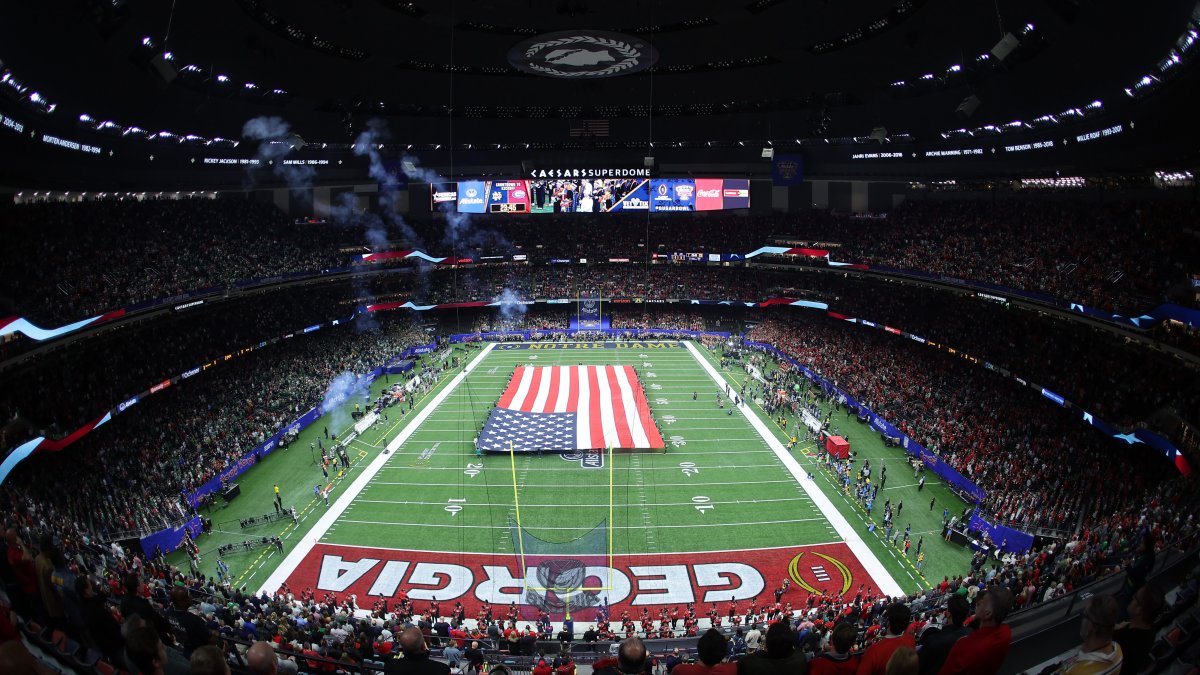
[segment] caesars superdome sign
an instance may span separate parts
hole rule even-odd
[[[638,72],[651,67],[657,60],[657,51],[644,40],[616,33],[590,30],[572,30],[545,34],[520,42],[509,51],[508,60],[517,69],[531,74],[563,78],[603,78]]]

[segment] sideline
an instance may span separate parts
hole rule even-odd
[[[286,557],[254,594],[258,595],[265,592],[272,596],[311,552],[313,548],[401,446],[422,424],[492,350],[496,343],[489,343],[428,405],[424,407],[394,439],[387,444],[387,453],[380,452],[371,463],[327,510],[302,540],[297,542]]]
[[[875,582],[881,592],[889,596],[902,596],[906,594],[848,521],[834,506],[829,498],[811,481],[807,480],[807,474],[795,459],[744,400],[737,407],[764,440],[833,527]],[[722,392],[726,382],[707,359],[702,356],[691,342],[684,342],[685,346]]]

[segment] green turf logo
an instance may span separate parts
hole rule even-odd
[[[589,449],[589,450],[565,452],[560,454],[561,458],[566,461],[572,462],[579,461],[581,468],[592,469],[602,469],[605,465],[604,453],[599,450]]]
[[[424,449],[417,458],[413,460],[410,466],[428,466],[430,461],[442,442],[435,442],[432,446]]]

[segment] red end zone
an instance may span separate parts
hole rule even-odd
[[[402,589],[415,604],[417,613],[425,613],[427,601],[462,602],[469,617],[475,615],[481,603],[544,607],[554,615],[566,604],[578,619],[587,620],[593,616],[588,610],[604,601],[611,607],[649,607],[755,600],[761,605],[774,602],[773,592],[788,578],[792,583],[783,601],[799,605],[810,593],[855,595],[860,589],[873,593],[878,587],[844,543],[725,552],[614,556],[611,569],[605,556],[525,556],[526,574],[520,574],[520,559],[512,554],[455,554],[317,544],[285,582],[294,594],[311,587],[320,595],[329,591],[340,599],[355,593],[359,607],[370,607],[374,598],[394,598]],[[541,588],[557,587],[579,589],[561,592],[527,589],[523,581],[527,575],[531,586]],[[559,579],[558,583],[545,584],[547,578]]]

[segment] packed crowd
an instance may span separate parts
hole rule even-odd
[[[639,298],[650,300],[682,299],[759,300],[773,288],[788,284],[785,275],[752,269],[692,267],[632,264],[607,264],[591,266],[512,266],[480,268],[471,270],[435,269],[414,282],[413,276],[387,275],[371,280],[370,289],[375,298],[406,299],[415,293],[418,300],[436,302],[471,302],[513,299],[557,299],[582,297]]]
[[[51,322],[72,321],[138,303],[210,287],[224,287],[240,280],[270,277],[291,272],[317,272],[328,267],[346,266],[348,255],[338,250],[345,241],[361,243],[361,231],[330,226],[293,224],[273,206],[239,199],[93,202],[82,204],[37,204],[0,210],[6,244],[0,256],[0,263],[6,271],[4,286],[0,294],[0,315],[16,314]]]
[[[1195,304],[1188,282],[1190,250],[1196,249],[1187,225],[1194,216],[1194,206],[1171,203],[996,202],[927,200],[906,202],[883,218],[859,218],[818,211],[762,216],[715,214],[644,218],[613,215],[478,219],[450,228],[440,219],[412,222],[402,227],[379,222],[369,237],[358,215],[343,222],[292,223],[271,205],[226,197],[214,200],[130,201],[27,205],[2,209],[0,219],[9,235],[2,260],[8,273],[0,298],[0,314],[19,314],[58,323],[200,288],[227,287],[244,280],[351,266],[360,252],[382,248],[423,248],[433,255],[475,256],[523,252],[535,268],[552,258],[587,259],[593,263],[618,258],[640,263],[673,253],[747,253],[772,241],[830,249],[835,260],[931,272],[952,278],[988,282],[1126,313],[1142,311],[1165,299]],[[614,296],[640,294],[661,298],[716,288],[686,279],[663,284],[632,268],[623,279],[589,280],[573,266],[534,278],[515,268],[509,276],[530,295],[568,295],[582,287]],[[473,288],[469,279],[462,290],[465,296],[491,296],[490,287]],[[721,278],[723,291],[738,297],[738,278]]]
[[[0,524],[0,576],[13,607],[26,619],[36,619],[99,651],[111,663],[141,668],[141,660],[169,659],[179,667],[205,645],[222,644],[221,657],[242,665],[266,658],[281,672],[350,669],[406,651],[404,631],[416,627],[445,660],[475,672],[498,653],[534,655],[539,641],[582,642],[581,652],[592,652],[594,643],[625,639],[620,657],[640,638],[693,637],[710,628],[696,643],[697,657],[706,666],[743,659],[788,659],[795,670],[807,663],[812,672],[882,672],[896,650],[908,647],[925,672],[966,673],[994,672],[1005,659],[1013,636],[1005,622],[1012,612],[1055,599],[1101,577],[1127,572],[1124,596],[1132,622],[1116,632],[1118,608],[1114,599],[1088,600],[1085,609],[1098,636],[1084,632],[1080,653],[1101,652],[1145,665],[1157,616],[1164,606],[1163,590],[1146,582],[1158,549],[1195,542],[1196,485],[1176,480],[1161,486],[1136,514],[1138,524],[1121,533],[1096,530],[1028,554],[997,560],[976,556],[970,569],[909,596],[889,597],[864,584],[848,593],[804,593],[787,582],[748,601],[667,607],[602,606],[591,625],[563,624],[555,634],[544,611],[537,620],[521,619],[516,607],[482,606],[469,614],[460,603],[412,601],[401,588],[394,597],[360,601],[355,596],[281,586],[275,593],[254,595],[224,580],[172,568],[161,558],[147,558],[116,545],[98,546],[70,524],[18,504],[6,504]],[[677,650],[652,655],[672,671],[687,659]],[[593,665],[598,673],[611,665],[603,658]],[[0,629],[0,644],[13,635]],[[246,648],[253,640],[266,643],[264,647]],[[157,651],[159,642],[172,646],[165,653]],[[1122,652],[1107,647],[1115,639]]]
[[[192,308],[154,319],[148,324],[104,333],[78,341],[4,371],[5,386],[0,392],[0,419],[20,422],[13,428],[6,424],[0,432],[11,440],[23,441],[32,434],[56,438],[71,432],[108,409],[159,382],[228,354],[312,325],[351,317],[353,308],[337,304],[351,293],[347,282],[296,291],[284,291],[220,302],[208,307]]]
[[[1186,226],[1195,220],[1195,205],[1184,203],[1101,203],[1032,201],[909,201],[888,214],[887,219],[843,218],[841,233],[797,222],[790,233],[802,237],[832,239],[840,244],[833,255],[837,260],[936,273],[951,278],[984,282],[1046,294],[1060,299],[1124,313],[1145,311],[1170,296],[1194,304],[1185,286],[1191,272],[1188,250],[1195,250],[1195,239]]]
[[[244,456],[248,451],[321,402],[332,380],[346,371],[359,375],[383,364],[406,347],[429,343],[433,337],[397,314],[373,329],[364,329],[361,321],[323,330],[238,357],[239,363],[217,367],[147,398],[63,452],[39,454],[18,466],[0,489],[0,497],[6,504],[37,515],[38,520],[73,524],[77,533],[102,533],[129,530],[154,530],[183,518],[189,512],[183,496]],[[64,489],[62,479],[69,477],[72,489]]]
[[[983,299],[892,284],[846,283],[838,291],[838,298],[831,308],[838,312],[894,327],[951,347],[1041,385],[1092,412],[1097,417],[1115,425],[1127,427],[1146,424],[1159,409],[1170,406],[1181,418],[1193,422],[1200,421],[1200,372],[1189,362],[1134,345],[1122,338],[1079,322],[1014,310]],[[889,301],[879,303],[878,299],[886,291]],[[1146,391],[1154,391],[1156,396],[1146,397]]]
[[[1041,399],[1038,394],[963,360],[948,358],[922,345],[878,331],[862,329],[851,330],[826,317],[796,314],[786,319],[767,319],[747,334],[753,340],[770,343],[831,381],[987,491],[982,509],[991,517],[1020,528],[1042,527],[1070,531],[1104,514],[1130,511],[1157,482],[1176,471],[1162,458],[1129,451]],[[800,382],[800,373],[781,367],[780,380],[789,385]],[[1066,491],[1060,488],[1068,480],[1078,489]],[[1095,468],[1080,474],[1081,465]]]

